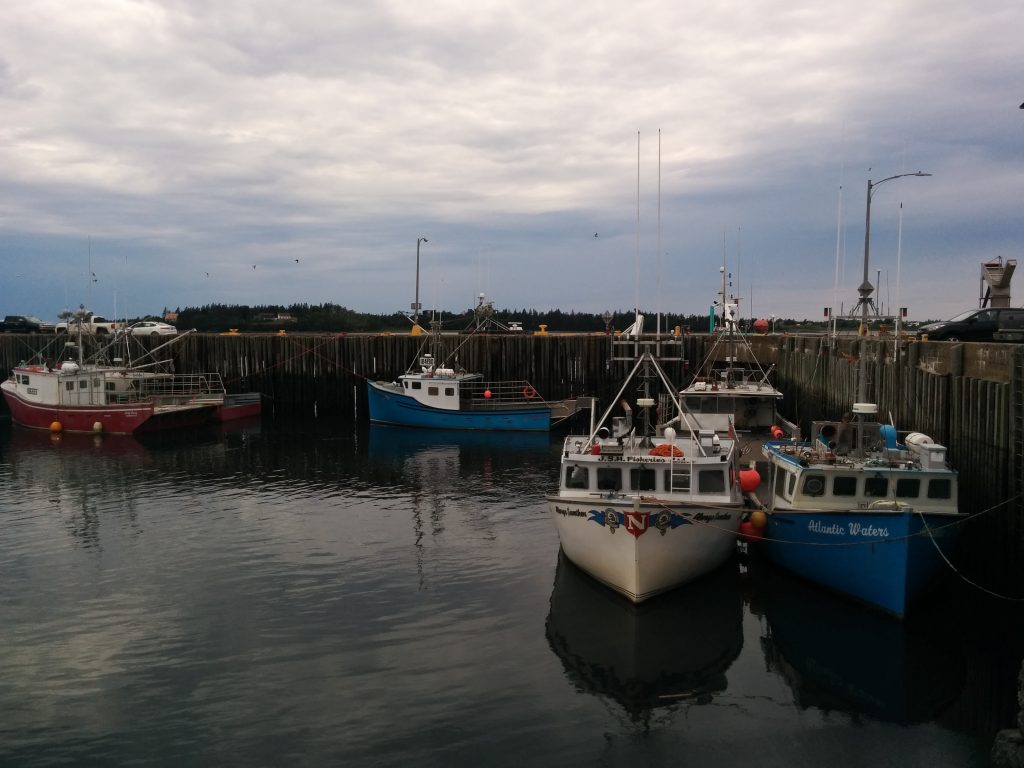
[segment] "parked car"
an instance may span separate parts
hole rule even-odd
[[[47,323],[34,316],[10,315],[6,315],[0,327],[4,333],[37,333],[50,330],[54,327],[52,323]]]
[[[132,335],[139,336],[156,336],[177,335],[177,329],[173,326],[164,322],[154,321],[140,321],[130,326],[129,331]]]
[[[961,341],[970,341],[1017,340],[1004,337],[1011,332],[1024,330],[1024,309],[1016,308],[985,308],[966,311],[957,315],[949,320],[924,324],[915,329],[918,337],[926,337],[930,340]]]

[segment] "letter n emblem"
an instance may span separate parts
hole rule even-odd
[[[624,515],[624,525],[627,531],[635,537],[639,537],[648,529],[649,519],[649,514],[642,512],[626,512]]]

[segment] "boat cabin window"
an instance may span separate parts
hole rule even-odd
[[[688,464],[680,464],[669,470],[665,470],[664,479],[664,487],[674,492],[688,492],[690,489],[690,473]]]
[[[27,375],[20,375],[18,378],[20,383],[26,385],[30,384],[29,383],[29,376]]]
[[[918,498],[920,491],[920,480],[917,478],[898,478],[896,482],[896,498]]]
[[[589,486],[589,472],[587,468],[579,465],[566,466],[565,485],[566,488],[579,489],[587,489]]]
[[[875,476],[877,477],[865,477],[864,490],[865,497],[880,498],[885,498],[888,494],[888,478]]]
[[[630,470],[630,489],[634,491],[654,491],[656,488],[656,470],[643,467],[641,468],[635,468]]]
[[[80,389],[84,389],[88,388],[89,384],[89,382],[87,379],[83,379],[79,381],[79,387]]]
[[[698,473],[698,491],[701,493],[719,493],[724,492],[726,487],[725,478],[725,472],[719,469],[707,470],[700,470]]]
[[[951,498],[951,481],[948,479],[933,479],[929,481],[927,494],[929,499],[947,499]]]
[[[438,396],[439,392],[439,387],[435,386],[430,386],[426,389],[429,396]]]
[[[825,481],[824,476],[817,474],[809,474],[804,476],[802,490],[804,495],[815,497],[823,496],[825,491]]]
[[[75,388],[75,382],[73,381],[67,381],[65,385],[67,391],[73,391]]]
[[[415,390],[423,389],[422,388],[422,382],[417,381],[413,381],[412,383],[411,381],[411,388]]]
[[[618,468],[599,468],[597,470],[597,486],[598,490],[609,491],[618,491],[622,489],[622,471]]]
[[[781,469],[777,469],[775,480],[775,487],[774,492],[776,496],[785,496],[785,485],[787,477],[789,477],[789,473]]]
[[[856,496],[857,484],[856,477],[850,476],[837,476],[833,478],[832,493],[835,496]]]
[[[444,395],[447,397],[451,397],[455,395],[455,391],[454,387],[445,387]]]

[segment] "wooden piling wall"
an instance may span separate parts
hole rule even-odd
[[[913,429],[948,447],[950,462],[960,470],[962,506],[978,515],[965,527],[966,551],[975,553],[979,569],[1012,572],[1017,561],[1024,563],[1024,534],[1019,497],[1024,486],[1024,345],[970,344],[844,338],[833,344],[821,336],[766,335],[750,338],[750,349],[739,348],[740,358],[754,357],[765,367],[773,366],[775,383],[785,394],[781,413],[807,430],[812,419],[839,417],[857,400],[857,374],[860,355],[865,354],[869,381],[867,401],[877,403],[882,421],[891,417],[899,430]],[[219,371],[231,391],[259,391],[267,397],[267,411],[279,418],[366,420],[366,380],[396,378],[424,349],[425,337],[386,334],[344,335],[238,335],[190,334],[170,348],[178,373]],[[457,348],[453,362],[490,380],[527,379],[548,399],[594,394],[606,405],[619,386],[624,364],[611,362],[610,338],[602,334],[483,334],[472,337],[445,336],[443,360]],[[47,345],[44,357],[57,360],[63,344],[49,335],[1,335],[0,368],[5,371]],[[712,346],[707,335],[690,335],[683,338],[684,356],[695,366]],[[683,384],[687,368],[679,363],[666,366],[671,377]],[[151,348],[164,340],[139,340]],[[715,354],[726,354],[721,344]]]

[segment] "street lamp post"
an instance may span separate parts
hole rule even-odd
[[[859,296],[858,303],[861,308],[861,333],[866,335],[867,331],[869,307],[873,305],[871,297],[874,288],[869,281],[870,216],[871,210],[871,203],[874,190],[883,183],[907,176],[929,177],[933,174],[918,171],[916,172],[899,174],[884,178],[877,182],[873,182],[869,179],[867,184],[864,251],[863,280],[858,290]],[[866,402],[866,376],[861,373],[858,383],[858,402]],[[864,353],[860,357],[862,365],[864,364]]]
[[[411,306],[413,313],[413,319],[418,322],[419,315],[421,308],[421,304],[419,300],[419,284],[420,262],[420,245],[424,242],[428,242],[428,239],[424,237],[418,237],[416,243],[416,271],[415,298],[414,302]]]
[[[871,211],[871,203],[874,190],[883,183],[896,179],[909,176],[927,177],[933,174],[918,171],[918,172],[899,174],[888,177],[876,182],[868,181],[867,185],[865,231],[863,277],[863,281],[858,290],[860,296],[858,302],[861,307],[862,315],[862,327],[866,327],[869,306],[872,305],[871,295],[874,289],[869,280],[870,217]]]

